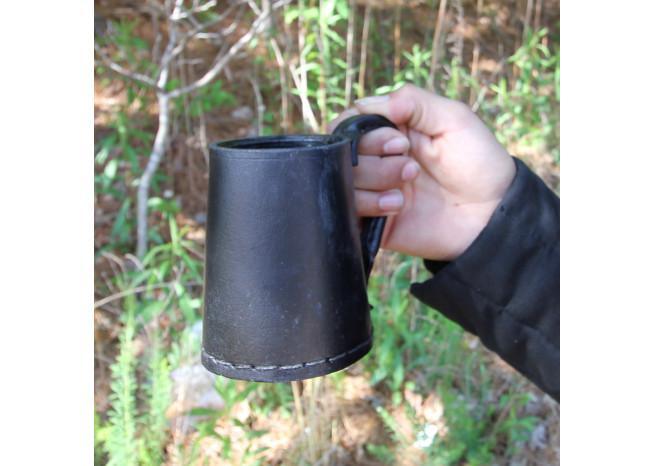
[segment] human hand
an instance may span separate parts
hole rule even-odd
[[[516,170],[513,160],[482,121],[464,104],[438,96],[410,84],[386,96],[364,98],[355,102],[355,107],[344,112],[330,124],[332,130],[343,119],[356,114],[381,114],[397,125],[400,129],[380,128],[363,136],[358,147],[360,155],[358,166],[354,168],[355,199],[357,212],[360,217],[388,216],[381,247],[431,260],[454,260],[466,250],[486,225],[512,181]]]

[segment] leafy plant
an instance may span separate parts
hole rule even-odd
[[[285,15],[285,23],[290,24],[296,21],[302,21],[306,32],[303,38],[304,44],[299,53],[306,63],[301,71],[307,74],[307,85],[306,94],[311,104],[319,110],[321,118],[320,126],[324,130],[328,121],[334,118],[345,107],[345,98],[344,83],[347,70],[347,63],[338,54],[345,49],[346,44],[338,30],[338,26],[345,23],[349,13],[349,6],[347,0],[309,0],[308,5],[304,6],[301,2],[295,6],[288,6]],[[295,89],[291,91],[296,95],[301,94],[301,89]]]
[[[529,31],[524,43],[507,62],[514,65],[516,72],[513,78],[514,82],[510,86],[508,77],[502,77],[499,82],[490,86],[497,96],[487,104],[485,111],[495,116],[497,136],[502,144],[517,143],[527,147],[550,147],[559,162],[559,104],[560,58],[559,51],[552,51],[545,43],[547,28],[536,32]]]
[[[372,456],[380,461],[385,464],[392,465],[396,463],[396,459],[393,452],[387,445],[381,444],[368,443],[365,446],[366,451],[372,455]]]
[[[379,400],[374,406],[380,423],[388,430],[390,443],[366,443],[365,452],[382,462],[393,465],[411,442],[391,413],[403,409],[415,434],[425,426],[405,397],[406,390],[425,396],[436,392],[443,405],[446,429],[437,433],[424,451],[426,465],[484,465],[499,461],[498,452],[512,454],[528,439],[537,419],[523,414],[530,397],[515,386],[496,394],[495,381],[482,350],[470,348],[462,328],[417,302],[408,291],[411,282],[427,278],[419,259],[398,257],[385,276],[373,275],[369,289],[376,346],[362,364]],[[187,238],[188,229],[176,223],[183,213],[178,202],[162,192],[168,178],[158,173],[153,179],[147,205],[154,221],[148,231],[151,247],[140,261],[126,260],[107,285],[98,280],[102,294],[118,293],[121,331],[111,372],[110,410],[95,415],[96,464],[161,464],[167,461],[165,449],[170,440],[165,413],[170,402],[171,370],[196,360],[201,345],[195,331],[201,308],[202,247]],[[473,77],[468,66],[445,52],[440,59],[439,93],[451,98],[466,101],[472,91],[477,97],[477,113],[494,126],[498,137],[505,144],[550,151],[558,158],[560,54],[547,30],[528,32],[521,48],[509,59],[495,79]],[[117,256],[132,249],[135,232],[135,190],[154,139],[155,124],[149,112],[154,102],[154,91],[130,80],[122,80],[128,101],[115,108],[95,148],[96,198],[109,207],[109,237],[98,249],[97,258],[112,252]],[[307,77],[306,96],[322,127],[346,106],[345,79],[356,71],[356,53],[348,57],[345,36],[351,5],[347,0],[300,0],[285,7],[285,19],[293,42],[303,25],[303,45],[295,57],[293,45],[285,50],[287,62]],[[278,413],[289,418],[294,410],[292,390],[288,384],[249,384],[218,377],[215,388],[226,404],[222,410],[199,409],[189,413],[203,418],[190,445],[176,445],[182,464],[199,464],[201,438],[211,437],[219,443],[223,460],[264,465],[265,450],[253,444],[266,431],[253,429],[251,421]],[[425,86],[431,57],[430,40],[408,44],[401,53],[401,65],[394,77],[389,58],[395,47],[383,32],[384,20],[374,13],[364,86],[381,95],[410,82]],[[217,81],[172,101],[170,117],[173,127],[190,126],[178,124],[239,104],[240,95],[228,81]],[[132,70],[154,76],[158,67],[150,61],[150,46],[138,34],[138,20],[112,22],[110,40],[99,39],[109,56]],[[254,55],[263,100],[273,99],[271,82],[278,78],[252,40],[248,53]],[[271,105],[263,115],[263,134],[277,132],[279,115]],[[233,407],[247,399],[252,415],[245,423],[232,416]],[[194,13],[199,22],[219,19],[219,14],[211,9]],[[345,371],[329,376],[329,383],[337,389],[350,375]],[[169,93],[183,86],[174,71],[164,87]],[[99,81],[108,84],[107,68],[97,65]],[[216,429],[216,422],[227,424],[233,436]],[[145,349],[137,354],[137,341],[146,340]],[[243,448],[235,443],[240,436],[250,442]],[[271,25],[271,39],[282,34]],[[291,91],[298,95],[304,91],[295,85]]]
[[[437,436],[431,447],[426,450],[430,464],[455,465],[462,461],[470,465],[478,466],[492,463],[497,445],[505,441],[513,445],[528,437],[534,426],[534,419],[519,415],[529,397],[510,392],[503,395],[498,405],[484,402],[492,391],[492,380],[479,351],[470,351],[465,341],[462,329],[436,312],[416,303],[408,291],[410,283],[426,278],[414,258],[401,258],[389,280],[373,276],[369,288],[370,301],[374,308],[372,314],[375,333],[375,348],[365,362],[372,383],[383,385],[390,390],[392,403],[406,411],[413,424],[413,433],[421,429],[402,393],[408,378],[412,389],[425,394],[435,390],[442,399],[448,432],[446,436]],[[376,404],[375,409],[396,444],[405,448],[410,443],[397,427],[394,419],[383,406]],[[423,383],[414,384],[411,375],[413,371],[422,374]],[[381,459],[387,450],[371,448],[370,453]]]
[[[142,433],[140,445],[140,464],[156,466],[164,463],[163,450],[167,437],[168,421],[165,415],[171,401],[171,391],[170,366],[163,350],[161,339],[158,329],[154,329],[151,340],[149,361],[146,373],[146,384],[143,391],[146,396],[146,409],[140,419],[141,425],[146,426]]]
[[[134,352],[135,321],[133,311],[127,314],[123,330],[120,337],[120,349],[116,362],[111,366],[112,377],[110,401],[111,407],[108,416],[109,427],[105,444],[105,449],[108,455],[108,466],[128,466],[137,464],[138,443],[136,435],[137,429],[136,393],[137,387],[137,381],[135,376],[136,360]]]

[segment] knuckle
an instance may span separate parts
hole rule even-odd
[[[393,93],[394,94],[398,97],[401,98],[405,98],[409,95],[412,95],[418,88],[414,84],[410,83],[406,83]]]
[[[452,107],[451,111],[455,113],[457,117],[462,118],[468,118],[475,114],[474,113],[470,106],[464,102],[458,101],[452,101]]]

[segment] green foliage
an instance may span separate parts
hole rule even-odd
[[[383,444],[379,444],[367,443],[365,446],[366,451],[372,456],[378,460],[385,464],[391,465],[396,464],[396,460],[395,456],[393,452],[388,446]]]
[[[143,431],[140,440],[140,464],[145,465],[157,466],[164,463],[163,450],[167,437],[168,422],[165,414],[171,402],[171,390],[170,367],[165,355],[158,329],[154,329],[151,340],[149,361],[146,373],[146,383],[144,390],[147,400],[146,408],[141,418],[141,424],[146,427]]]
[[[398,75],[394,80],[402,84],[408,82],[415,84],[417,86],[424,87],[427,83],[429,72],[428,66],[431,59],[431,51],[426,49],[421,48],[418,44],[413,44],[412,48],[410,52],[404,51],[402,54],[406,60],[408,65],[399,71]]]
[[[109,133],[98,142],[96,149],[95,163],[97,167],[95,177],[95,189],[96,197],[103,197],[120,205],[113,221],[110,236],[111,245],[108,249],[123,251],[128,251],[132,243],[135,227],[135,223],[132,194],[136,188],[138,178],[140,174],[140,161],[149,154],[149,148],[153,140],[152,134],[139,128],[136,120],[130,117],[125,110],[120,110],[108,126]],[[157,189],[162,176],[154,176],[153,184]]]
[[[519,415],[529,398],[519,394],[518,390],[503,395],[497,405],[485,402],[493,390],[491,377],[479,352],[470,350],[464,338],[464,331],[440,314],[417,303],[408,293],[410,283],[426,278],[415,258],[403,258],[389,280],[376,276],[372,278],[369,288],[370,301],[374,307],[372,314],[375,333],[375,347],[365,362],[373,383],[385,385],[392,395],[392,403],[410,412],[403,395],[407,379],[414,380],[413,372],[422,374],[422,383],[411,383],[411,389],[416,389],[426,395],[434,390],[442,400],[449,435],[437,437],[427,452],[429,460],[428,464],[454,466],[463,461],[471,466],[492,464],[496,447],[504,441],[513,445],[528,438],[534,426],[534,418]],[[396,444],[405,447],[409,444],[398,428],[394,419],[383,406],[378,405],[374,408]],[[389,450],[372,447],[367,450],[382,461]],[[413,418],[413,431],[420,431],[420,427]]]
[[[236,100],[233,94],[224,89],[222,81],[218,80],[200,88],[192,93],[187,104],[184,96],[178,97],[174,100],[174,109],[179,114],[183,114],[186,110],[193,117],[198,117],[203,113],[209,113],[219,108],[224,107],[228,108],[236,104]],[[178,79],[173,79],[168,82],[166,88],[170,91],[180,87],[181,83]]]
[[[551,51],[545,41],[547,30],[543,29],[536,32],[529,32],[524,43],[508,61],[516,70],[512,85],[509,85],[509,78],[504,77],[490,87],[496,94],[495,98],[488,102],[484,111],[494,116],[497,136],[502,144],[516,142],[524,146],[538,148],[551,147],[555,157],[559,162],[559,111],[560,57],[559,50]]]
[[[377,404],[375,409],[389,433],[390,433],[394,441],[403,445],[406,446],[408,445],[408,441],[399,429],[395,420],[389,412],[382,406]]]
[[[153,247],[143,260],[141,268],[125,272],[115,277],[115,284],[117,288],[128,293],[123,300],[125,312],[124,325],[119,342],[119,355],[112,366],[111,403],[107,425],[100,428],[98,442],[106,453],[110,465],[157,465],[163,462],[163,448],[168,438],[168,422],[165,415],[171,401],[171,370],[185,361],[184,354],[199,348],[192,348],[187,331],[179,335],[172,333],[180,342],[170,351],[165,347],[157,326],[160,317],[165,314],[172,323],[181,322],[189,326],[199,319],[197,313],[200,301],[190,284],[199,282],[201,278],[201,262],[190,254],[194,252],[192,243],[183,239],[184,229],[180,231],[171,213],[168,217],[170,242]],[[143,331],[149,327],[148,349],[141,359],[134,355],[134,341],[137,334]],[[144,383],[138,384],[138,373],[142,374]],[[136,289],[144,290],[137,296],[130,291]]]
[[[120,350],[116,362],[111,366],[112,377],[110,401],[111,401],[111,408],[108,416],[109,428],[105,444],[105,449],[108,454],[108,465],[125,466],[136,465],[138,444],[136,436],[137,426],[136,397],[137,381],[135,376],[136,360],[133,343],[135,332],[135,325],[133,313],[129,311],[120,338]]]
[[[272,384],[259,384],[257,388],[255,402],[252,408],[257,416],[267,416],[274,410],[280,409],[283,416],[287,418],[291,415],[291,408],[293,400],[291,387],[289,383],[276,383]]]
[[[138,361],[134,353],[134,340],[136,333],[136,326],[133,306],[129,306],[120,340],[120,350],[117,360],[111,367],[112,379],[110,400],[112,408],[109,412],[107,425],[102,427],[96,418],[96,456],[106,450],[109,465],[160,465],[163,461],[163,448],[167,439],[168,423],[165,414],[170,402],[171,383],[170,378],[170,369],[166,356],[163,352],[158,331],[153,332],[145,373],[146,383],[139,386],[137,377]],[[145,398],[140,415],[137,406],[139,392]]]
[[[307,6],[300,0],[296,6],[290,6],[286,9],[285,22],[291,24],[296,21],[301,21],[306,31],[304,46],[300,53],[306,61],[305,71],[308,79],[307,88],[307,95],[312,105],[320,111],[321,121],[323,126],[345,108],[345,79],[347,66],[343,58],[346,45],[338,28],[347,22],[349,7],[347,0],[309,0]],[[293,94],[298,94],[299,90],[293,88]]]
[[[105,46],[111,44],[114,50],[113,59],[119,63],[123,63],[131,69],[135,71],[145,73],[152,72],[154,68],[154,64],[149,60],[149,54],[150,46],[137,32],[138,20],[132,20],[111,21],[111,33],[106,37],[96,37],[97,42]]]
[[[500,142],[505,145],[517,144],[523,148],[539,150],[550,150],[555,160],[559,162],[560,53],[546,45],[547,29],[542,29],[536,32],[529,31],[523,44],[507,61],[514,69],[513,75],[500,77],[497,82],[488,85],[473,77],[468,68],[455,56],[443,65],[443,75],[438,79],[441,94],[451,99],[467,101],[471,93],[476,95],[478,114],[493,127]],[[408,82],[424,88],[428,78],[431,50],[414,43],[411,50],[402,52],[405,64],[393,78],[392,83],[376,87],[374,94],[379,95],[394,91]]]
[[[389,281],[385,277],[373,276],[368,289],[370,302],[373,307],[372,316],[375,333],[375,348],[371,357],[367,358],[368,368],[371,372],[371,383],[376,384],[383,382],[388,385],[393,394],[393,402],[398,403],[401,398],[401,391],[407,372],[415,367],[425,363],[429,356],[423,352],[427,343],[434,338],[437,328],[422,325],[418,318],[419,307],[415,301],[410,298],[409,289],[411,281],[410,272],[416,268],[418,259],[406,258],[396,269]]]
[[[389,394],[389,401],[376,402],[374,408],[392,443],[364,445],[369,455],[386,464],[396,464],[399,449],[410,446],[390,412],[398,408],[407,413],[415,433],[423,429],[404,396],[405,388],[425,396],[435,392],[443,403],[448,434],[438,433],[426,451],[428,465],[487,465],[497,461],[497,450],[512,453],[528,438],[536,419],[522,414],[529,399],[517,386],[501,392],[497,401],[495,384],[481,351],[469,347],[463,329],[410,297],[409,284],[427,277],[419,259],[402,258],[389,276],[373,276],[369,288],[376,345],[362,365],[378,393]],[[181,209],[177,202],[161,194],[167,178],[159,173],[153,180],[148,206],[154,218],[149,233],[152,246],[140,264],[124,268],[112,278],[112,292],[125,292],[117,357],[111,367],[110,411],[95,414],[95,464],[125,465],[136,464],[155,465],[165,463],[164,447],[169,440],[166,411],[170,403],[171,370],[197,360],[201,341],[190,329],[200,319],[202,273],[202,255],[197,245],[186,238],[187,229],[180,228],[175,218]],[[437,81],[441,95],[466,101],[474,93],[478,114],[494,125],[500,142],[535,148],[543,146],[558,156],[560,51],[546,44],[547,31],[529,32],[523,46],[510,58],[504,72],[491,83],[473,78],[466,65],[444,54]],[[153,91],[126,80],[127,102],[114,113],[95,149],[95,195],[113,206],[109,242],[97,252],[129,252],[133,248],[135,189],[153,140],[152,120],[147,114]],[[285,8],[285,20],[293,29],[300,20],[306,32],[302,54],[308,79],[308,98],[322,124],[336,116],[345,106],[346,46],[343,33],[350,12],[347,0],[302,0]],[[178,444],[182,464],[198,464],[199,440],[206,436],[218,439],[224,460],[235,456],[232,436],[218,434],[214,426],[219,419],[250,440],[266,434],[231,415],[235,405],[247,399],[255,419],[278,411],[289,417],[294,410],[291,385],[244,383],[218,377],[215,388],[226,404],[222,410],[197,409],[188,414],[201,417],[197,427],[200,437],[187,448]],[[379,50],[388,55],[393,48],[384,36],[372,27],[368,63],[367,84],[377,84],[374,94],[385,94],[408,82],[425,86],[431,57],[430,44],[415,43],[402,52],[402,65],[395,77]],[[148,61],[149,47],[136,33],[136,21],[116,22],[109,49],[113,59],[143,73],[155,73],[154,64]],[[172,118],[195,117],[238,103],[228,84],[217,81],[197,92],[174,101]],[[242,460],[246,464],[263,464],[262,450],[248,447]],[[264,113],[264,133],[275,132],[277,114],[272,110]],[[261,91],[276,71],[262,62]],[[135,341],[146,336],[146,350],[137,357]],[[348,376],[344,371],[329,377],[336,387]],[[170,80],[168,90],[178,88],[182,82]],[[198,18],[213,16],[215,11],[198,12]],[[107,79],[106,70],[98,66],[100,79]],[[165,319],[165,327],[157,325]]]
[[[99,413],[96,410],[94,413],[94,464],[97,465],[102,464],[106,464],[104,445],[107,440],[107,436],[109,429],[107,426],[103,426]]]

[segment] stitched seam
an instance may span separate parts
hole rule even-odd
[[[202,349],[205,357],[210,360],[211,363],[228,367],[232,369],[246,369],[262,371],[281,370],[289,370],[298,369],[306,367],[310,367],[326,363],[333,363],[359,350],[372,342],[372,336],[366,340],[355,347],[347,351],[331,357],[290,365],[266,365],[236,364],[216,358]]]
[[[559,353],[559,349],[538,329],[522,321],[511,313],[508,307],[499,305],[483,293],[478,291],[461,279],[452,274],[451,278],[472,291],[474,293],[482,297],[486,301],[503,311],[501,314],[506,316],[526,329],[531,331]]]

